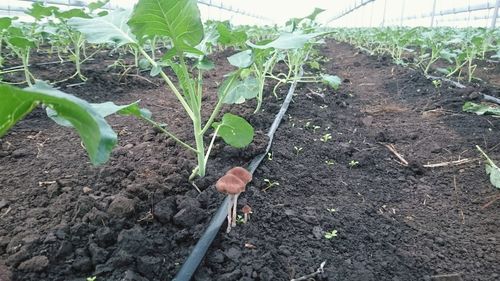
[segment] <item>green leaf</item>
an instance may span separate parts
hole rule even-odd
[[[98,44],[103,44],[112,43],[117,45],[118,47],[129,43],[135,43],[136,41],[127,24],[130,17],[130,11],[119,11],[113,12],[105,16],[88,19],[80,18],[71,18],[68,22],[69,25],[83,34],[89,43]]]
[[[33,17],[37,20],[41,20],[42,18],[51,16],[51,15],[59,10],[59,8],[58,7],[50,6],[45,6],[38,2],[34,2],[36,3],[33,3],[31,8],[26,11],[26,15],[27,14]]]
[[[260,49],[274,48],[277,49],[298,49],[303,48],[305,44],[309,42],[312,39],[316,37],[328,34],[329,32],[325,32],[309,33],[305,34],[303,33],[298,32],[294,33],[281,33],[278,38],[264,45],[256,45],[250,42],[247,42],[248,45],[253,48]]]
[[[36,88],[21,89],[6,85],[0,85],[0,98],[2,101],[0,104],[0,136],[2,136],[13,126],[20,120],[35,108],[38,104],[42,103],[56,111],[58,115],[69,121],[74,127],[82,139],[91,161],[95,165],[105,163],[108,159],[111,151],[117,142],[117,138],[116,134],[103,118],[94,110],[90,104],[85,101],[73,96],[54,89],[45,84],[37,84]]]
[[[477,144],[476,146],[477,150],[485,157],[486,161],[485,168],[486,172],[490,177],[490,182],[491,182],[493,186],[500,189],[500,169],[489,157]]]
[[[75,8],[76,9],[72,9],[62,12],[55,11],[54,13],[57,18],[62,19],[67,19],[79,17],[80,18],[90,18],[92,17],[87,14],[86,14],[84,10]]]
[[[482,104],[478,104],[471,102],[467,102],[463,105],[462,109],[463,111],[468,112],[474,113],[478,115],[496,115],[500,116],[500,108]]]
[[[0,30],[4,30],[9,28],[10,27],[12,23],[12,19],[8,17],[1,17],[0,20]]]
[[[12,37],[8,38],[9,43],[15,47],[23,49],[31,48],[35,46],[34,42],[33,42],[28,39],[24,37],[20,37],[16,36],[14,37]]]
[[[196,65],[197,68],[201,70],[210,70],[214,68],[215,66],[213,62],[206,57],[204,56],[203,55],[202,59],[199,59]]]
[[[229,24],[230,23],[219,23],[216,28],[218,33],[219,33],[218,42],[223,45],[234,45],[241,44],[245,43],[248,37],[245,31],[234,31],[230,29]]]
[[[102,117],[104,118],[110,115],[117,113],[121,115],[127,116],[131,115],[139,117],[151,118],[152,113],[148,110],[139,107],[139,101],[135,102],[127,105],[117,105],[112,102],[96,103],[90,104],[93,109]],[[46,110],[47,116],[58,124],[62,126],[73,127],[70,121],[59,115],[56,111],[49,107],[47,107]]]
[[[257,79],[253,76],[249,76],[242,80],[236,80],[232,77],[228,77],[223,83],[218,92],[220,98],[226,93],[223,103],[228,104],[241,104],[246,100],[254,98],[258,95],[259,91],[259,83]],[[232,75],[238,75],[237,73]]]
[[[87,6],[91,12],[92,12],[105,6],[111,0],[104,0],[102,1],[98,1],[89,3]]]
[[[213,122],[212,127],[215,128],[219,127],[218,133],[223,139],[226,143],[232,146],[237,148],[241,148],[245,147],[251,143],[253,139],[254,134],[254,130],[252,126],[243,118],[236,115],[230,113],[226,113],[223,117],[221,122]]]
[[[134,33],[139,40],[143,40],[147,38],[160,37],[166,36],[170,37],[175,48],[179,52],[193,52],[194,46],[198,45],[203,38],[203,28],[196,0],[139,0],[135,7],[131,18],[128,23]]]
[[[253,62],[252,50],[246,50],[237,53],[227,58],[230,64],[237,67],[242,68],[246,68],[250,66]]]
[[[339,87],[342,81],[340,77],[333,75],[321,74],[322,81],[323,83],[328,85],[334,89],[334,90],[338,90]]]

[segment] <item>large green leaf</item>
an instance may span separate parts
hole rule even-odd
[[[91,18],[91,16],[85,13],[86,12],[82,9],[81,9],[76,8],[61,12],[55,11],[54,10],[54,14],[60,19],[68,19],[77,17],[84,18]]]
[[[131,32],[127,22],[130,18],[130,11],[124,11],[115,11],[105,16],[88,19],[80,18],[71,18],[68,22],[69,25],[83,34],[88,42],[96,44],[111,43],[117,44],[118,47],[128,43],[135,43],[136,41],[134,36]]]
[[[0,31],[4,30],[10,27],[12,23],[12,19],[8,17],[1,17],[0,20]]]
[[[242,68],[246,68],[250,66],[253,62],[252,50],[246,50],[237,53],[227,58],[230,64],[237,67]]]
[[[250,42],[246,43],[253,48],[260,49],[274,48],[277,49],[300,49],[312,39],[316,37],[324,35],[330,32],[326,32],[308,33],[306,34],[298,32],[293,33],[281,33],[278,38],[264,45],[257,45]]]
[[[494,107],[487,105],[482,104],[478,104],[471,102],[466,102],[463,106],[462,110],[466,112],[469,112],[474,113],[478,115],[496,115],[500,116],[500,108],[498,107]]]
[[[26,15],[27,14],[33,17],[37,20],[41,20],[42,18],[51,16],[53,13],[59,10],[59,8],[54,6],[45,6],[40,3],[36,2],[34,3],[33,3],[31,8],[26,11]]]
[[[203,38],[203,28],[196,0],[139,0],[135,7],[130,20],[128,23],[136,37],[140,40],[147,38],[160,37],[166,36],[170,37],[177,52],[193,52],[194,46],[198,45]]]
[[[242,44],[246,41],[248,37],[245,31],[235,31],[230,29],[229,24],[230,23],[219,23],[216,28],[219,35],[218,42],[223,45],[231,45]]]
[[[96,165],[104,163],[108,160],[111,151],[117,142],[117,138],[116,134],[100,114],[96,112],[89,103],[76,97],[51,88],[47,85],[37,85],[36,89],[29,88],[24,90],[7,85],[0,85],[0,119],[0,136],[3,136],[9,129],[41,103],[51,108],[58,113],[58,115],[69,121],[73,126],[81,137],[92,163]]]
[[[238,80],[234,81],[236,79],[232,77],[226,78],[222,85],[219,89],[219,98],[226,92],[223,103],[228,104],[241,104],[246,100],[254,98],[258,95],[259,91],[259,83],[257,79],[253,76],[249,76],[242,80]]]
[[[117,113],[121,115],[131,115],[139,117],[151,118],[151,113],[149,110],[145,109],[139,107],[139,101],[126,105],[117,105],[112,102],[95,103],[90,104],[94,111],[104,118],[110,115]],[[68,127],[73,127],[70,121],[59,115],[56,111],[49,107],[46,107],[47,116],[60,125]]]
[[[237,148],[241,148],[245,147],[251,143],[253,139],[254,134],[254,130],[252,126],[243,118],[236,115],[230,113],[226,113],[223,117],[221,122],[214,122],[212,125],[213,129],[219,127],[218,133],[223,139],[226,143],[232,146]]]

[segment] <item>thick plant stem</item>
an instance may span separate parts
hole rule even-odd
[[[200,117],[199,112],[197,113],[195,113],[195,114],[197,118],[193,119],[193,124],[194,132],[197,154],[198,169],[197,173],[199,177],[203,177],[205,176],[206,168],[205,153],[203,135],[201,125],[201,115]]]
[[[30,87],[34,85],[32,83],[31,81],[32,75],[29,69],[29,48],[26,53],[21,55],[23,66],[25,77],[25,79],[27,83]]]

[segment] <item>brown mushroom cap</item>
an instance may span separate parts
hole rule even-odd
[[[252,175],[249,171],[244,168],[240,167],[235,167],[226,172],[226,175],[233,175],[237,177],[246,184],[248,184],[252,179]]]
[[[248,214],[252,212],[252,210],[250,206],[249,205],[245,205],[242,207],[242,211],[244,214]]]
[[[236,176],[230,174],[226,174],[217,181],[216,186],[217,190],[224,193],[231,194],[231,195],[238,194],[245,191],[245,188],[246,184]]]

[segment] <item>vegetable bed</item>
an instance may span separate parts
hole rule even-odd
[[[462,90],[445,85],[438,89],[419,72],[392,64],[388,59],[366,56],[346,44],[330,41],[320,48],[322,55],[332,59],[321,67],[345,79],[337,92],[318,84],[299,84],[286,118],[276,133],[272,151],[254,174],[254,179],[240,197],[239,206],[251,204],[253,212],[247,224],[239,224],[228,234],[221,231],[193,280],[288,280],[313,273],[325,261],[324,274],[314,276],[317,280],[498,280],[500,269],[498,262],[500,201],[487,205],[497,193],[484,171],[484,163],[474,145],[480,145],[494,161],[500,159],[500,119],[461,112],[462,104],[482,92],[498,97],[498,89],[487,85],[472,85]],[[75,131],[55,125],[41,110],[34,111],[0,141],[0,276],[12,273],[12,280],[85,280],[90,276],[100,280],[171,280],[204,230],[223,197],[215,191],[214,184],[230,167],[246,164],[267,145],[266,131],[282,103],[271,95],[274,84],[266,85],[262,111],[254,115],[255,101],[231,107],[255,127],[256,135],[253,143],[245,149],[230,148],[217,139],[207,169],[207,175],[196,183],[203,193],[199,193],[186,181],[197,161],[185,149],[155,130],[147,129],[132,117],[111,117],[113,129],[120,134],[119,147],[114,150],[108,163],[98,168],[91,166]],[[85,84],[73,85],[71,79],[62,85],[63,90],[93,102],[114,100],[123,105],[141,99],[141,104],[163,120],[174,120],[180,126],[169,128],[180,137],[188,139],[191,128],[181,125],[189,120],[176,104],[175,97],[164,94],[162,79],[146,75],[129,75],[121,78],[106,67],[114,61],[105,51],[83,67],[83,72],[89,79]],[[217,83],[232,69],[225,58],[233,53],[225,52],[211,56],[218,70],[206,75],[204,85],[209,107],[216,102]],[[38,66],[30,69],[41,78],[70,76],[74,68],[62,65],[55,73],[52,67]],[[31,60],[35,63],[51,60],[40,55]],[[449,163],[460,159],[468,159],[458,166]],[[440,167],[424,167],[429,164],[444,164]],[[203,110],[204,118],[211,112]]]

